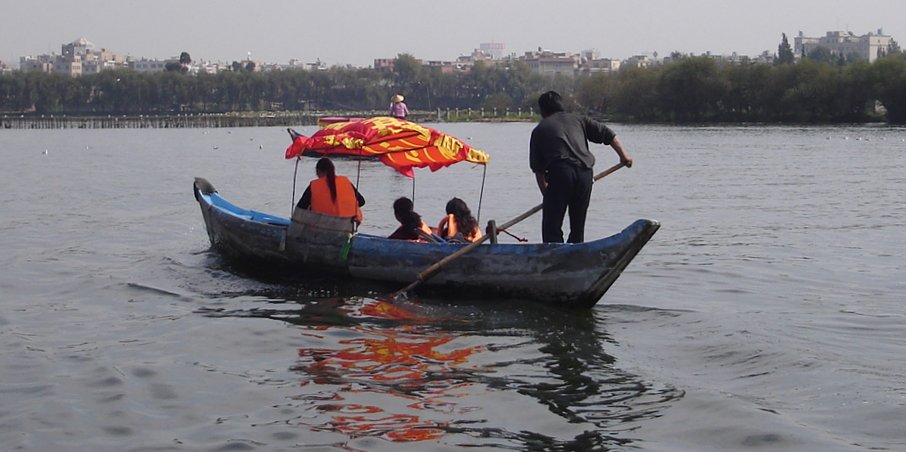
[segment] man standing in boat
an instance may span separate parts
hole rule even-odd
[[[569,243],[580,243],[584,241],[584,228],[592,189],[595,158],[589,149],[588,141],[611,146],[625,166],[631,167],[633,161],[613,131],[603,123],[564,111],[561,97],[556,91],[548,91],[540,96],[538,102],[542,119],[532,132],[530,143],[530,167],[534,174],[543,197],[542,224],[542,242],[564,242],[562,223],[568,209],[570,224]]]

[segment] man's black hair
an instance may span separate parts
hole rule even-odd
[[[538,100],[539,107],[542,117],[546,117],[551,114],[558,112],[564,111],[560,94],[554,91],[548,91],[541,95]]]

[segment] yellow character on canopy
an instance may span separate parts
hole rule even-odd
[[[446,160],[454,159],[459,155],[459,151],[463,148],[463,143],[456,139],[448,135],[442,135],[435,141],[434,145],[441,153]]]

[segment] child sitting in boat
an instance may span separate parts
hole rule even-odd
[[[440,237],[448,241],[473,242],[479,240],[482,236],[477,221],[464,201],[458,198],[454,197],[447,202],[445,210],[447,214],[439,223],[437,230]]]
[[[414,208],[413,202],[408,197],[400,197],[393,203],[394,215],[401,225],[387,238],[393,239],[427,241],[433,242],[438,241],[434,238],[432,229],[423,222],[420,215],[413,210]]]

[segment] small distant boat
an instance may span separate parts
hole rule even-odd
[[[331,124],[362,121],[367,118],[361,117],[349,117],[329,116],[324,117],[320,117],[318,120],[318,126],[322,128],[326,126]]]

